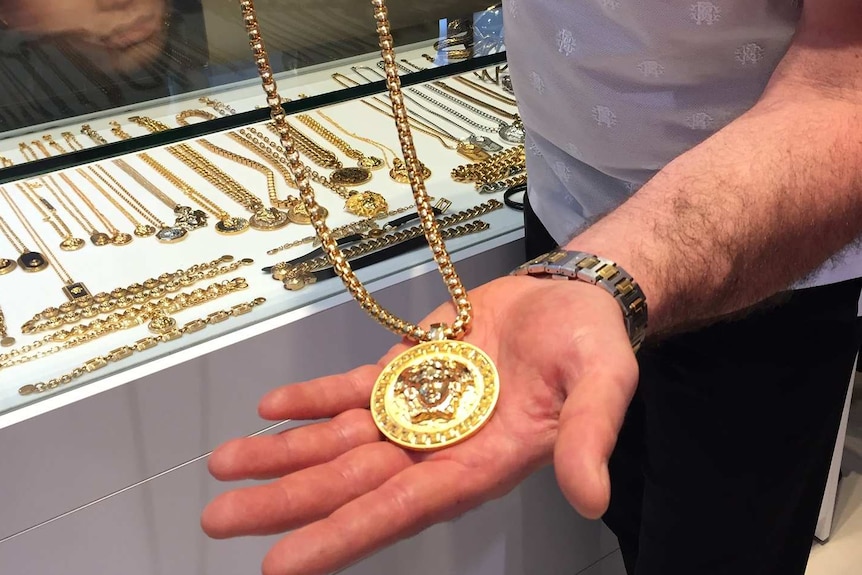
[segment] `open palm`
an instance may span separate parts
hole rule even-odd
[[[328,573],[437,522],[451,519],[490,499],[503,496],[538,467],[554,462],[559,483],[570,502],[586,517],[601,516],[610,498],[606,464],[637,381],[637,368],[616,302],[601,289],[575,282],[554,282],[525,277],[506,277],[491,282],[469,293],[474,310],[473,328],[466,340],[483,349],[497,363],[501,388],[497,409],[488,424],[472,438],[449,448],[432,452],[411,452],[381,438],[368,409],[371,388],[386,362],[408,346],[398,344],[378,364],[360,367],[350,372],[277,388],[262,399],[259,412],[266,419],[331,419],[269,436],[238,439],[219,447],[210,458],[210,472],[219,479],[275,479],[267,484],[231,491],[216,498],[203,512],[202,526],[213,538],[291,531],[272,548],[263,564],[264,575],[308,575]],[[451,306],[440,306],[423,324],[445,321],[452,315]]]

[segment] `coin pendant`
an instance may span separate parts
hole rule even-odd
[[[133,238],[131,234],[125,233],[120,232],[111,238],[111,243],[114,245],[123,246],[128,244],[132,242]]]
[[[409,176],[406,165],[401,161],[396,159],[395,167],[390,170],[389,173],[390,177],[395,181],[399,183],[409,183]],[[422,179],[424,181],[430,178],[432,174],[431,170],[423,163],[419,163],[422,171]]]
[[[235,217],[230,217],[219,221],[215,224],[215,228],[218,233],[229,235],[241,233],[248,229],[249,225],[249,222],[243,218]]]
[[[86,242],[80,238],[69,237],[63,240],[60,244],[60,248],[65,251],[75,251],[79,249],[83,248]]]
[[[4,275],[9,273],[13,271],[17,266],[17,264],[15,260],[8,259],[4,258],[0,258],[0,275]]]
[[[283,228],[290,223],[287,213],[280,211],[275,208],[259,208],[249,219],[249,223],[252,228],[264,231],[271,231]]]
[[[172,243],[180,241],[187,237],[188,231],[181,227],[165,227],[158,231],[156,235],[157,240],[164,243]]]
[[[378,193],[369,191],[364,191],[351,194],[345,202],[345,210],[350,213],[363,218],[371,217],[384,212],[388,211],[388,204],[384,197]]]
[[[0,339],[0,346],[5,347],[10,347],[14,345],[16,340],[15,341],[15,337],[7,336]]]
[[[99,232],[95,232],[89,237],[92,243],[97,246],[103,246],[107,245],[111,243],[111,237],[105,233]]]
[[[44,270],[48,267],[48,262],[41,253],[34,252],[26,252],[18,258],[17,262],[23,271],[28,272],[36,272]]]
[[[432,450],[452,445],[466,439],[478,431],[491,417],[499,395],[499,377],[493,362],[482,350],[466,342],[450,340],[438,340],[419,344],[403,352],[387,365],[378,378],[372,391],[370,408],[374,421],[381,433],[394,443],[411,450]]]
[[[184,228],[190,231],[206,226],[208,215],[204,211],[186,206],[179,205],[174,208],[175,220],[175,226]]]
[[[151,236],[156,234],[156,228],[150,225],[137,225],[134,230],[134,235],[142,238]]]
[[[330,179],[334,184],[346,186],[359,186],[371,180],[372,176],[371,172],[367,169],[360,167],[346,167],[336,170],[331,174]]]
[[[370,156],[364,156],[358,160],[358,166],[367,170],[378,170],[384,166],[384,161],[378,157]]]

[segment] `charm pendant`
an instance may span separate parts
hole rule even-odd
[[[503,150],[503,146],[500,145],[486,136],[479,136],[473,135],[468,138],[468,142],[478,147],[488,154],[493,154]]]
[[[111,238],[111,243],[114,245],[123,246],[128,244],[134,240],[131,234],[120,232],[122,233],[118,233]]]
[[[460,142],[457,147],[457,153],[466,158],[474,162],[479,162],[490,158],[490,155],[477,145],[469,142]]]
[[[175,226],[183,228],[191,231],[202,227],[206,227],[208,215],[203,210],[197,210],[187,206],[178,206],[174,207],[175,221]]]
[[[241,233],[247,230],[249,226],[248,220],[238,217],[228,217],[221,220],[214,225],[215,229],[218,233],[228,235]]]
[[[271,231],[281,229],[290,223],[287,213],[280,211],[275,208],[265,208],[261,207],[254,212],[249,219],[249,225],[253,228],[262,231]]]
[[[111,244],[111,238],[108,234],[101,232],[95,232],[91,234],[90,239],[93,244],[97,246],[103,246]]]
[[[499,377],[493,362],[483,351],[469,343],[451,340],[438,340],[419,344],[402,353],[386,366],[378,378],[372,391],[370,409],[377,428],[392,442],[411,450],[428,450],[439,449],[462,441],[481,429],[493,413],[499,394]]]
[[[345,167],[335,171],[330,175],[330,179],[334,184],[344,186],[358,186],[368,182],[372,179],[372,175],[369,169],[362,167]]]
[[[380,169],[384,166],[384,162],[382,159],[372,156],[365,156],[357,161],[358,167],[363,168],[369,170],[376,170]]]
[[[17,266],[17,264],[15,260],[3,258],[0,258],[0,275],[4,275],[9,273],[13,271]]]
[[[375,216],[388,210],[388,204],[384,197],[379,193],[368,191],[361,191],[363,192],[352,193],[347,199],[345,203],[345,210],[354,215],[365,218]]]
[[[188,233],[187,229],[180,227],[165,227],[158,231],[156,235],[157,240],[164,243],[172,243],[180,241],[186,238]]]
[[[134,235],[141,238],[149,237],[156,234],[157,231],[156,228],[150,225],[137,225],[134,230]]]
[[[67,251],[75,251],[84,247],[86,242],[80,238],[68,237],[61,241],[59,246],[62,250]]]
[[[525,133],[523,125],[520,121],[517,121],[512,124],[505,124],[501,125],[499,132],[500,137],[505,141],[514,144],[523,144],[525,141]]]
[[[35,252],[25,252],[18,258],[17,262],[23,271],[31,273],[41,271],[47,268],[49,264],[42,254]]]

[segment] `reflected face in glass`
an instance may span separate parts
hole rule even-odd
[[[118,69],[127,69],[154,58],[161,49],[166,35],[164,27],[166,0],[17,0],[0,0],[0,14],[8,28],[38,36],[63,36],[77,48],[93,58],[105,60]]]

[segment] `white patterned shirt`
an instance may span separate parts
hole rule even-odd
[[[527,133],[526,145],[531,205],[553,237],[564,244],[584,223],[623,202],[667,163],[713,134],[755,104],[790,43],[801,14],[800,2],[793,0],[504,0],[507,58]],[[819,285],[862,276],[862,250],[847,248],[800,285]]]

